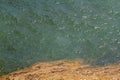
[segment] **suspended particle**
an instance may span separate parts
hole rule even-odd
[[[64,36],[68,38],[71,36],[68,34],[66,35]]]
[[[115,12],[115,14],[118,14],[120,12]]]
[[[103,39],[104,38],[99,39],[102,41]]]
[[[117,34],[120,35],[120,32]]]
[[[113,24],[112,28],[116,27],[114,26]]]
[[[8,35],[12,33],[8,32]]]
[[[105,45],[100,45],[99,48],[103,48],[104,46]]]
[[[22,11],[24,12],[26,9],[23,8]]]
[[[100,27],[95,26],[94,29],[99,29]]]
[[[119,44],[120,44],[120,41],[116,42]]]
[[[117,41],[119,39],[114,39],[114,41]]]
[[[33,24],[37,22],[35,19],[32,23],[33,23]]]
[[[116,32],[120,32],[119,30],[116,30]]]
[[[111,48],[112,51],[117,50],[117,47],[113,47],[115,48]]]
[[[65,28],[65,26],[61,27],[57,28],[60,30],[66,29]]]
[[[76,25],[80,23],[77,21],[74,22],[75,26]]]
[[[55,4],[60,4],[60,2],[56,2]]]
[[[104,23],[105,25],[109,23]]]
[[[114,18],[110,17],[107,19],[111,20]]]
[[[76,12],[74,15],[75,16],[77,16]]]
[[[113,10],[110,10],[109,13],[113,13]]]
[[[83,19],[86,19],[88,17],[86,16],[82,16]]]
[[[25,40],[29,39],[27,38],[29,37],[25,37]]]
[[[89,12],[94,12],[91,10],[89,10]]]
[[[113,32],[109,32],[109,34],[113,34]]]
[[[95,17],[92,19],[96,20],[98,18]]]

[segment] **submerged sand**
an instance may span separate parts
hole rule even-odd
[[[44,62],[38,63],[28,68],[14,72],[4,76],[0,77],[0,80],[120,80],[120,63],[112,65],[105,66],[101,67],[94,67],[84,63],[82,61],[78,60],[68,61],[70,60],[63,60],[59,61],[49,62]]]

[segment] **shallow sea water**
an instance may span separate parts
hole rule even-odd
[[[82,59],[86,62],[95,65],[104,65],[112,63],[115,63],[120,61],[120,10],[120,1],[118,0],[91,0],[93,1],[85,0],[0,0],[0,75],[2,75],[28,66],[33,64],[37,62],[50,61],[58,60],[63,59],[76,59],[74,58]]]

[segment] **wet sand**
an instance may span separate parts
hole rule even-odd
[[[120,80],[120,63],[117,64],[99,67],[94,67],[84,63],[82,61],[78,60],[71,60],[73,61],[67,60],[61,60],[61,61],[45,62],[43,62],[35,64],[32,66],[28,68],[23,69],[9,74],[4,76],[0,77],[0,80]]]

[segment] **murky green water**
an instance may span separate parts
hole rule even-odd
[[[27,66],[40,61],[49,61],[63,59],[72,59],[77,58],[84,59],[86,62],[91,63],[97,65],[103,65],[120,61],[120,0],[0,0],[0,75],[6,74],[7,73]]]

